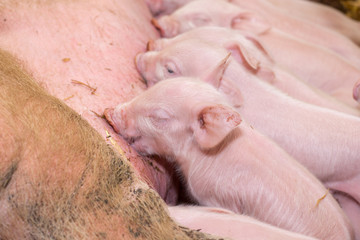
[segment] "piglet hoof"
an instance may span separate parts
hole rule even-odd
[[[114,124],[113,117],[114,109],[112,108],[107,108],[104,110],[104,114],[105,118],[107,121],[112,127],[115,131],[116,132],[118,133],[118,130],[115,123]]]
[[[353,92],[353,97],[356,101],[360,102],[360,80],[354,85]]]

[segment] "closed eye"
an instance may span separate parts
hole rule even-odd
[[[167,62],[164,66],[164,72],[165,76],[173,77],[178,74],[178,73],[176,65],[172,62]]]

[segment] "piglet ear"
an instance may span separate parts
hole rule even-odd
[[[251,32],[259,35],[264,33],[270,30],[271,26],[267,23],[265,19],[254,13],[250,12],[242,12],[233,18],[231,22],[231,26],[233,29],[237,29]]]
[[[229,63],[229,59],[231,55],[231,53],[229,53],[226,57],[221,60],[213,69],[211,69],[206,73],[205,74],[202,79],[203,81],[208,83],[212,85],[216,88],[218,89],[221,83],[222,78],[227,67]]]
[[[225,48],[230,51],[232,55],[236,60],[238,62],[251,70],[258,70],[260,63],[253,55],[251,55],[241,43],[237,41],[233,41],[225,44]]]
[[[264,45],[261,40],[256,37],[249,34],[246,34],[246,39],[247,39],[253,43],[258,49],[258,50],[262,51],[262,53],[268,57],[270,61],[273,61],[273,59],[268,52],[264,46]]]
[[[221,86],[219,88],[220,92],[224,93],[232,107],[238,108],[242,106],[243,104],[243,95],[241,91],[241,90],[236,82],[230,80],[223,77],[222,80]]]
[[[241,119],[240,114],[228,106],[220,105],[221,104],[204,107],[199,113],[198,112],[196,121],[193,126],[195,140],[199,144],[200,148],[205,149],[209,149],[214,147],[220,143],[229,133],[241,123]]]

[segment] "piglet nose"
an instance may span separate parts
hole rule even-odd
[[[154,50],[154,40],[150,39],[147,43],[146,49],[147,51],[151,51]]]
[[[139,53],[135,56],[134,61],[135,59],[135,65],[138,71],[141,75],[143,75],[142,72],[145,71],[144,66],[144,62],[143,64],[142,57],[143,53]],[[143,76],[141,79],[147,86],[147,82],[145,78]]]
[[[115,132],[119,133],[119,130],[116,125],[114,119],[114,109],[112,108],[107,108],[104,110],[104,114],[105,118],[110,125],[112,126],[115,131]]]
[[[163,30],[158,20],[154,18],[153,19],[152,17],[151,22],[153,25],[160,33],[162,35],[164,34]]]

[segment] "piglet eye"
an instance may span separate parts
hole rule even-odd
[[[174,72],[172,69],[168,68],[167,69],[168,73],[173,74]]]
[[[177,74],[177,72],[176,65],[174,63],[170,62],[169,61],[166,65],[165,63],[164,70],[166,75],[175,76],[173,75]]]

